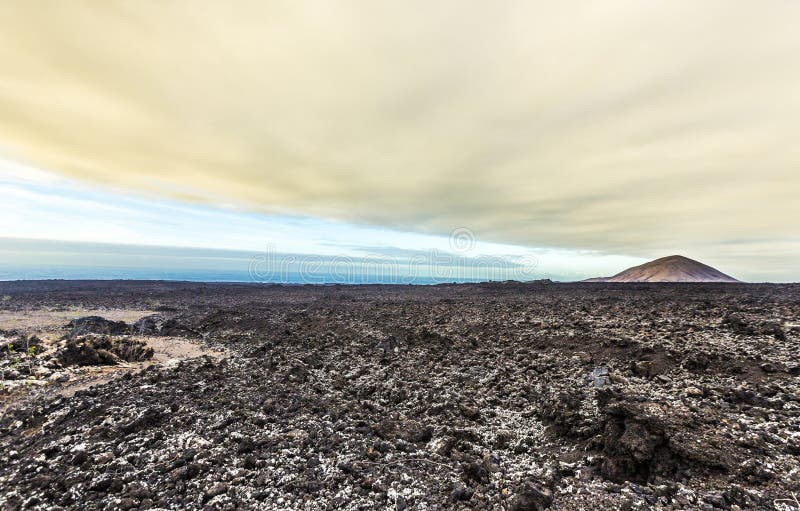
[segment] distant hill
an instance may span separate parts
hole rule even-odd
[[[732,282],[740,282],[736,279],[714,268],[694,260],[678,255],[674,255],[654,260],[642,265],[633,267],[611,277],[604,277],[589,279],[584,282]]]

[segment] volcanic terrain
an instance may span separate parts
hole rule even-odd
[[[738,280],[725,274],[714,268],[694,260],[678,255],[674,255],[655,260],[641,265],[630,268],[614,276],[589,279],[585,282],[680,282],[684,283],[693,282],[739,282]]]
[[[285,286],[143,282],[52,282],[0,283],[0,354],[4,407],[0,423],[0,509],[417,510],[482,509],[534,510],[645,509],[792,509],[800,488],[800,443],[799,286],[726,284],[494,284],[423,286]],[[159,358],[170,344],[196,346]]]

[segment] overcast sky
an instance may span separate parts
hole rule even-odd
[[[267,237],[312,253],[353,245],[415,250],[444,244],[453,229],[467,228],[493,253],[534,251],[565,254],[574,274],[615,273],[623,264],[678,253],[699,259],[739,278],[754,280],[800,280],[800,143],[800,3],[795,1],[495,1],[173,1],[169,2],[32,0],[0,3],[0,152],[4,165],[1,236],[178,245],[229,244],[231,249],[251,249]],[[105,202],[100,215],[84,207]],[[136,201],[146,201],[151,211],[137,210]]]

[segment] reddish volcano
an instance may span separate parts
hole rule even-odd
[[[588,282],[740,282],[736,279],[714,268],[694,260],[678,255],[674,255],[654,260],[642,265],[633,267],[611,277],[605,277],[589,279]]]

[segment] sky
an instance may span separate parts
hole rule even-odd
[[[495,257],[507,262],[503,274],[571,279],[613,274],[633,264],[665,255],[684,254],[744,280],[800,281],[800,145],[796,141],[800,115],[800,3],[788,0],[750,2],[669,0],[597,2],[356,0],[107,2],[33,0],[0,3],[0,256],[7,267],[33,262],[29,254],[59,254],[56,245],[29,244],[53,239],[82,254],[107,245],[193,248],[258,253],[407,259],[439,252],[467,260]],[[117,248],[118,258],[101,261],[107,266],[132,264],[137,250]]]
[[[242,209],[216,207],[108,190],[0,159],[0,218],[4,218],[0,249],[0,280],[19,278],[155,278],[305,283],[423,283],[492,280],[533,280],[543,278],[574,280],[614,267],[624,267],[641,261],[632,257],[553,248],[539,248],[484,242],[470,229],[459,226],[445,236],[401,231],[313,217],[269,215]]]

